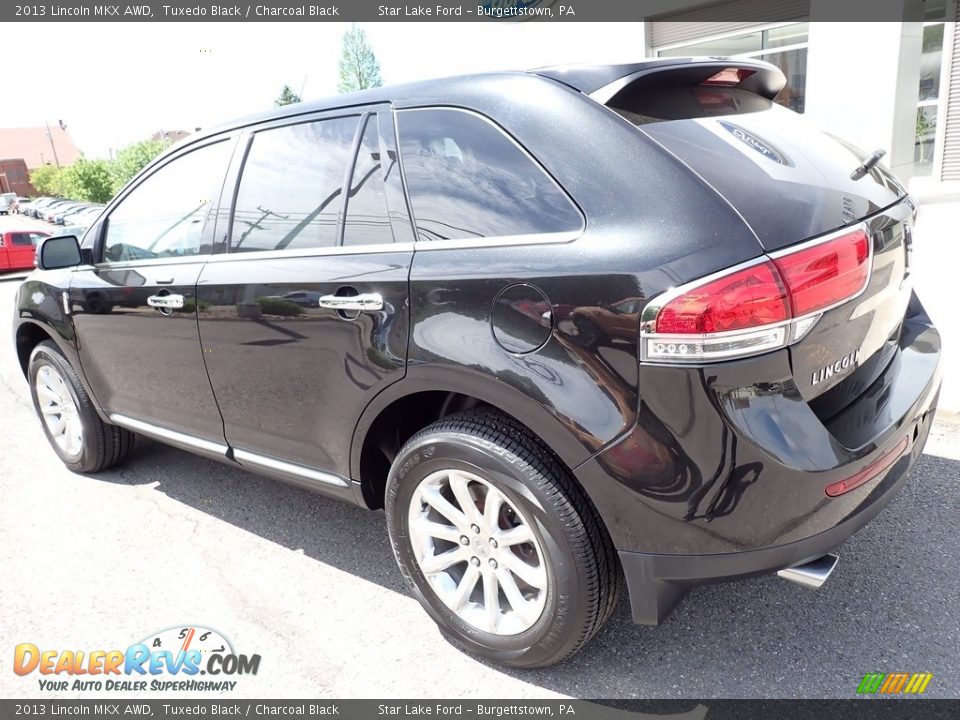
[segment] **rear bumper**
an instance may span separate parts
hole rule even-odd
[[[829,552],[877,515],[902,487],[922,450],[932,423],[941,381],[940,337],[914,297],[894,360],[853,405],[823,422],[797,392],[786,351],[708,369],[641,367],[641,415],[634,430],[576,469],[576,475],[593,500],[619,552],[630,593],[634,620],[653,625],[663,620],[690,588],[702,584],[755,575],[794,566]],[[869,468],[905,442],[909,442],[898,459],[867,482],[837,497],[827,497],[825,487]]]
[[[802,564],[832,551],[879,514],[906,483],[911,470],[922,451],[935,414],[931,411],[917,422],[917,436],[907,453],[891,467],[884,478],[865,499],[859,512],[828,530],[795,542],[762,549],[731,553],[704,555],[670,555],[620,551],[619,556],[629,590],[633,619],[638,624],[656,625],[663,621],[694,586],[755,576]]]

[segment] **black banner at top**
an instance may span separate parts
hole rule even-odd
[[[143,0],[89,3],[78,0],[41,0],[31,3],[4,3],[0,8],[0,21],[11,22],[117,21],[122,22],[247,22],[280,21],[344,22],[359,21],[404,22],[408,21],[515,22],[525,21],[556,22],[643,21],[660,19],[683,22],[775,22],[803,19],[822,21],[923,21],[925,13],[925,0],[731,0],[638,0],[628,3],[623,0],[439,0],[416,2],[393,0],[264,0],[260,2],[193,0]]]

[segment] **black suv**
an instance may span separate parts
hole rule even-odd
[[[468,650],[510,665],[532,667],[560,661],[588,642],[610,615],[625,577],[636,622],[657,624],[696,584],[773,571],[817,585],[833,568],[828,553],[880,511],[901,488],[928,435],[940,385],[940,338],[910,287],[911,228],[916,208],[890,172],[773,101],[786,82],[776,67],[712,57],[472,76],[373,90],[312,104],[296,104],[194,136],[150,165],[115,198],[83,238],[48,238],[39,249],[38,270],[22,284],[14,326],[17,352],[51,446],[75,472],[100,472],[126,458],[136,433],[374,509],[381,508],[400,569],[440,629]]]

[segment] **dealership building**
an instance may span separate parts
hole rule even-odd
[[[960,194],[960,33],[956,30],[957,0],[878,0],[873,4],[888,17],[911,18],[900,22],[809,22],[829,11],[836,0],[739,0],[704,5],[703,0],[689,2],[689,7],[678,11],[676,0],[670,2],[671,11],[652,16],[644,25],[645,55],[654,57],[719,55],[761,59],[781,68],[788,83],[776,101],[808,116],[822,128],[847,139],[869,152],[882,147],[889,152],[884,159],[918,196]],[[724,18],[724,22],[704,21],[714,16]]]

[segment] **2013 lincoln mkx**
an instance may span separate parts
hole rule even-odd
[[[366,91],[321,102],[296,104],[194,135],[150,164],[113,200],[83,238],[47,238],[38,251],[38,269],[21,285],[14,325],[16,348],[46,435],[56,453],[74,472],[99,473],[126,459],[138,434],[373,509],[382,509],[399,569],[440,629],[465,649],[508,665],[533,668],[563,660],[583,646],[607,620],[625,580],[635,621],[656,625],[698,584],[770,572],[816,587],[831,573],[835,548],[877,514],[904,485],[929,433],[940,386],[940,338],[910,285],[914,202],[879,160],[821,132],[775,101],[786,80],[776,67],[752,60],[670,58],[628,65],[556,68],[462,77]]]

